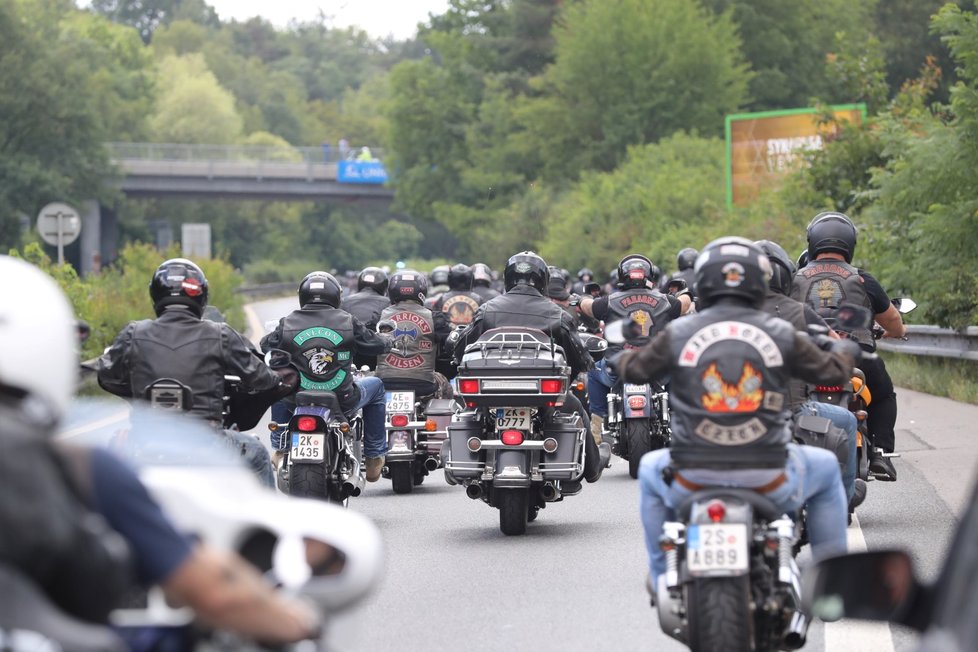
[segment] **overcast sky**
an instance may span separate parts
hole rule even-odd
[[[320,9],[328,16],[332,16],[335,26],[358,25],[377,38],[392,34],[401,40],[415,34],[417,23],[426,21],[429,13],[441,13],[447,8],[448,0],[208,0],[209,4],[214,7],[222,20],[234,19],[245,20],[258,14],[280,27],[286,26],[290,19],[311,19],[317,16]]]

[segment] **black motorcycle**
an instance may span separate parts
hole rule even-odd
[[[569,389],[569,368],[562,348],[543,332],[535,329],[513,327],[488,330],[477,342],[467,346],[458,368],[458,392],[466,409],[452,418],[443,452],[446,480],[451,484],[463,484],[470,499],[480,499],[499,510],[500,529],[506,535],[520,535],[545,506],[577,491],[584,468],[582,455],[586,426],[578,412],[564,413],[560,411]],[[578,485],[563,492],[562,483],[571,481]]]

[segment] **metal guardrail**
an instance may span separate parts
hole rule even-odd
[[[963,331],[957,331],[929,325],[909,325],[907,329],[907,340],[884,339],[877,342],[878,348],[886,351],[925,356],[973,360],[978,361],[978,327],[969,327]]]
[[[111,159],[119,161],[205,162],[244,162],[315,163],[335,163],[343,159],[353,160],[360,152],[360,147],[352,148],[345,153],[334,147],[285,147],[199,144],[147,143],[106,143]],[[370,148],[373,158],[380,161],[383,157],[383,150]]]

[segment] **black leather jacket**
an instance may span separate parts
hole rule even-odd
[[[538,329],[553,336],[557,344],[563,347],[569,364],[572,369],[572,377],[593,367],[593,361],[577,334],[572,317],[559,306],[549,300],[533,287],[526,285],[518,285],[506,293],[483,304],[477,312],[472,322],[461,334],[454,350],[456,360],[460,361],[466,345],[473,343],[485,332],[491,329],[506,326],[524,327]]]
[[[191,414],[219,424],[222,419],[225,374],[240,376],[243,389],[250,392],[267,392],[283,385],[281,377],[266,366],[250,342],[226,324],[200,319],[187,307],[175,305],[166,307],[160,318],[129,323],[116,338],[112,345],[99,359],[97,367],[99,385],[107,391],[122,397],[144,398],[146,386],[162,378],[171,378],[189,387],[192,393]]]

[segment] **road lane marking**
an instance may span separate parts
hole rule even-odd
[[[824,642],[826,652],[865,652],[869,650],[876,652],[894,652],[892,633],[888,623],[848,620],[844,619],[836,622],[824,624]],[[850,553],[867,551],[868,547],[858,521],[858,516],[854,514],[852,527],[847,528],[847,546]]]
[[[120,424],[128,422],[129,411],[128,407],[96,421],[80,425],[76,427],[58,434],[57,438],[63,440],[69,439],[119,423]]]

